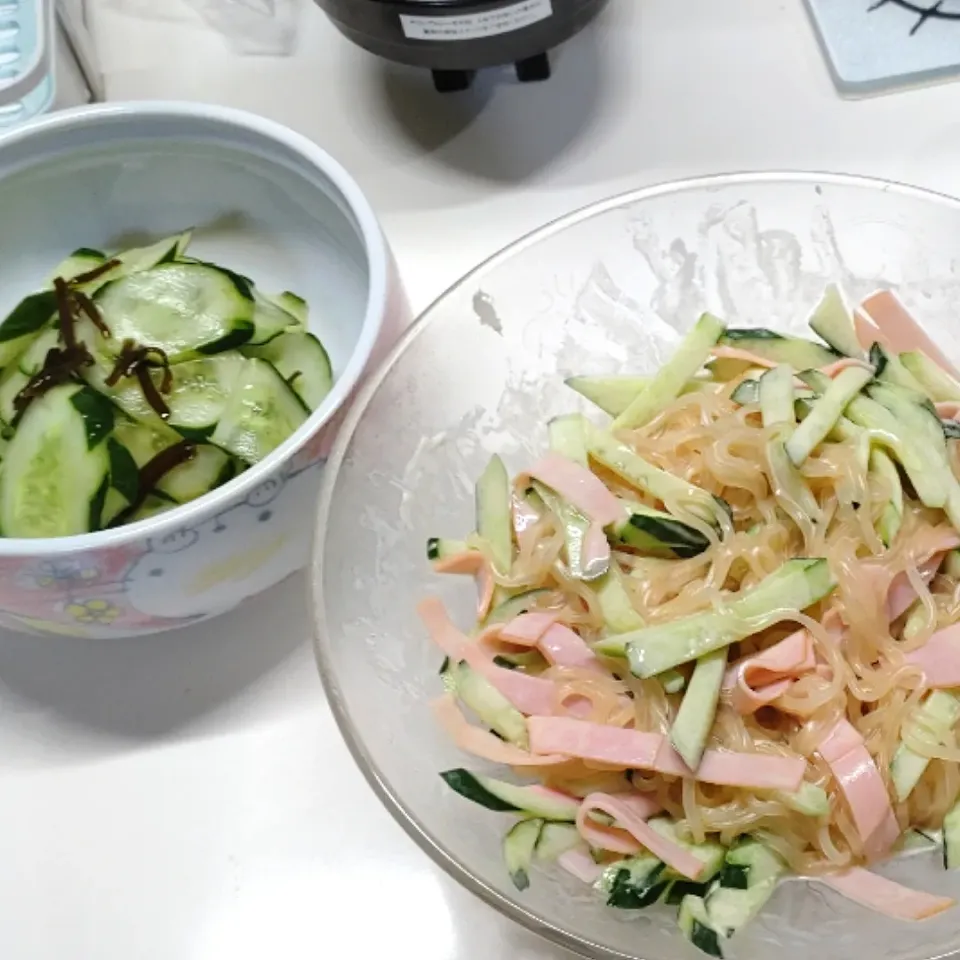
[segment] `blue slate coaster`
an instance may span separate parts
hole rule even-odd
[[[890,91],[902,87],[949,80],[960,76],[960,0],[806,0],[835,82],[841,94],[861,96]]]

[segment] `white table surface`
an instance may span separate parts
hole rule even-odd
[[[295,578],[229,616],[197,629],[121,643],[0,636],[0,952],[4,960],[313,960],[331,947],[351,957],[397,956],[429,960],[558,958],[561,953],[503,920],[440,873],[378,805],[340,740],[313,665],[304,578]],[[313,7],[305,13],[298,53],[288,60],[249,60],[231,56],[218,38],[186,20],[147,24],[121,12],[132,0],[95,0],[110,97],[203,99],[254,110],[291,125],[326,147],[353,171],[379,211],[415,308],[420,310],[470,267],[519,235],[576,207],[640,185],[697,174],[748,169],[796,168],[877,174],[960,194],[960,83],[849,103],[836,96],[799,0],[614,0],[604,17],[554,57],[555,76],[546,84],[521,87],[508,81],[461,99],[434,95],[426,75],[390,67],[348,45]]]

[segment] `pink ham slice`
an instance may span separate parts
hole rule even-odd
[[[658,734],[608,726],[570,718],[533,716],[528,719],[528,728],[532,750],[539,753],[553,753],[625,768],[647,769],[670,775],[691,778],[720,785],[742,786],[758,789],[798,790],[806,769],[806,761],[802,758],[737,752],[715,749],[706,750],[696,772],[691,771],[665,738]]]
[[[888,618],[891,622],[897,619],[905,613],[917,598],[917,594],[905,573],[901,572],[895,576],[890,585],[887,598],[887,606]],[[938,571],[945,553],[939,552],[916,567],[924,583],[929,583]]]
[[[632,834],[618,827],[599,823],[588,816],[590,809],[583,805],[578,812],[577,827],[582,837],[591,847],[627,855],[633,855],[642,851],[643,847]],[[654,799],[644,795],[632,794],[628,795],[608,795],[627,805],[635,816],[645,821],[662,809]]]
[[[910,921],[918,921],[930,918],[954,906],[955,901],[949,898],[911,889],[862,868],[853,868],[823,877],[821,881],[845,897],[865,907],[892,918]]]
[[[894,352],[920,350],[952,375],[957,377],[957,372],[952,363],[891,291],[885,290],[876,293],[865,299],[856,312],[861,321],[857,326],[857,334],[862,346],[869,348],[873,340],[877,340]],[[869,342],[864,342],[864,336],[873,336],[873,331],[862,322],[868,320],[880,335]]]
[[[948,688],[960,686],[960,624],[955,624],[933,634],[925,645],[905,655],[905,661],[909,664],[919,666],[924,672],[926,684],[933,688]]]
[[[629,768],[653,769],[663,738],[658,734],[646,733],[626,728],[613,727],[570,718],[531,716],[528,720],[528,731],[532,751],[540,753],[552,753]]]
[[[691,771],[665,737],[653,768],[659,773],[695,779],[704,782],[719,785],[738,786],[754,789],[779,789],[791,791],[799,790],[807,765],[803,758],[729,751],[722,749],[709,749],[705,751],[696,772]]]
[[[819,368],[823,373],[832,378],[836,377],[841,372],[851,367],[858,367],[866,369],[870,367],[870,365],[861,360],[855,358],[843,357],[831,363]]]
[[[451,694],[446,694],[432,704],[436,719],[459,749],[491,762],[516,767],[539,766],[548,766],[568,762],[568,757],[556,755],[538,755],[523,750],[511,744],[504,742],[494,735],[468,723]]]
[[[805,630],[800,630],[760,653],[742,659],[729,667],[724,678],[723,689],[727,694],[734,709],[741,714],[751,714],[761,707],[770,703],[786,691],[798,676],[815,669],[816,663],[812,639]]]
[[[636,808],[622,798],[602,793],[594,793],[585,798],[578,813],[578,829],[585,822],[588,814],[593,811],[603,812],[614,818],[618,827],[630,835],[644,848],[664,862],[669,867],[689,879],[696,880],[704,870],[704,863],[680,846],[660,835],[647,824],[645,818],[636,812]]]
[[[888,853],[900,835],[900,828],[892,809],[883,780],[859,733],[846,719],[841,719],[820,745],[819,752],[830,767],[847,802],[867,858],[875,859]]]
[[[594,860],[588,849],[580,846],[563,853],[557,860],[559,866],[578,879],[587,884],[593,884],[603,873],[604,867]]]
[[[942,401],[935,404],[936,411],[942,419],[953,420],[957,420],[960,413],[960,402],[956,401]]]
[[[553,665],[576,667],[591,667],[597,664],[596,657],[586,644],[574,631],[562,624],[555,623],[539,638],[538,645],[545,658]]]
[[[624,509],[620,502],[592,472],[579,464],[560,455],[550,453],[529,470],[529,475],[554,490],[588,518],[603,527],[623,518]]]
[[[557,622],[557,615],[549,612],[528,612],[519,615],[502,627],[499,632],[501,638],[505,641],[524,646],[535,646],[548,629]]]
[[[480,619],[484,618],[490,610],[494,592],[494,582],[490,564],[480,552],[475,550],[470,550],[435,561],[433,567],[437,573],[473,575],[477,581],[479,594],[478,598],[477,613]]]
[[[417,606],[417,611],[434,641],[446,656],[456,662],[465,661],[474,670],[490,682],[513,706],[526,715],[549,715],[555,711],[557,687],[552,681],[497,666],[493,663],[488,649],[482,644],[483,635],[475,643],[464,635],[451,621],[441,601],[436,598],[426,598]]]

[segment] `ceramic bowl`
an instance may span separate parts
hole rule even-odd
[[[254,278],[261,288],[296,291],[311,304],[310,327],[328,347],[336,378],[332,391],[298,431],[263,461],[210,495],[151,519],[108,531],[60,539],[0,539],[0,623],[16,628],[48,633],[117,636],[163,631],[217,615],[281,580],[307,561],[312,531],[309,521],[335,416],[348,399],[377,347],[402,320],[403,301],[386,244],[371,208],[353,179],[320,147],[280,125],[241,112],[194,104],[136,103],[86,107],[38,120],[0,138],[0,205],[7,228],[0,233],[0,316],[44,281],[53,265],[78,246],[111,250],[195,227],[191,254],[219,262]]]
[[[760,326],[804,335],[809,314],[828,282],[839,281],[855,301],[883,286],[892,287],[955,363],[960,357],[956,322],[960,272],[954,246],[960,231],[960,201],[887,182],[825,174],[746,174],[657,186],[596,204],[521,240],[468,275],[426,312],[368,384],[347,418],[331,458],[320,506],[314,585],[320,670],[332,710],[358,764],[386,807],[437,865],[505,915],[592,960],[703,960],[677,930],[676,908],[658,904],[640,912],[609,909],[590,887],[552,865],[535,865],[528,890],[517,891],[502,860],[501,839],[512,820],[464,800],[443,784],[438,772],[463,766],[512,780],[511,772],[458,751],[436,722],[428,704],[443,693],[439,651],[429,640],[414,607],[427,594],[439,595],[462,628],[474,624],[476,593],[470,578],[435,576],[425,556],[427,537],[463,537],[475,529],[474,483],[493,452],[502,455],[513,477],[547,449],[547,423],[556,415],[581,410],[595,419],[599,414],[563,384],[570,374],[654,373],[705,308],[740,326]],[[869,913],[821,885],[793,879],[782,884],[759,917],[722,948],[726,957],[742,960],[842,960],[859,955],[885,960],[928,960],[960,952],[960,907],[915,924]],[[883,874],[919,889],[960,898],[960,871],[944,871],[938,849],[882,864]]]

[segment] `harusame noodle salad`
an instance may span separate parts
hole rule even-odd
[[[802,874],[865,906],[904,920],[922,920],[954,905],[948,898],[906,888],[870,871],[870,865],[910,848],[942,844],[945,867],[960,866],[960,573],[960,375],[891,292],[876,293],[851,313],[831,286],[809,320],[815,340],[727,326],[712,315],[701,316],[670,360],[655,376],[574,377],[567,384],[598,407],[598,416],[567,415],[549,422],[549,451],[512,480],[497,456],[478,479],[476,530],[463,540],[431,539],[427,550],[436,572],[473,576],[480,589],[476,623],[456,626],[436,597],[418,607],[427,631],[445,656],[436,715],[457,746],[503,775],[454,768],[441,774],[451,789],[489,810],[513,815],[502,846],[507,872],[520,890],[528,887],[533,862],[557,862],[615,908],[638,910],[663,902],[677,907],[679,928],[701,951],[721,957],[724,943],[761,910],[782,877]]]

